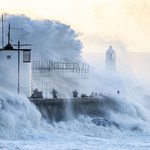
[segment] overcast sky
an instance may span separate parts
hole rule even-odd
[[[84,46],[83,53],[87,56],[91,54],[97,54],[106,50],[109,45],[111,45],[116,49],[120,51],[138,51],[143,52],[145,51],[150,52],[150,0],[0,0],[0,9],[1,13],[24,14],[34,19],[48,19],[57,20],[66,24],[69,24],[75,30],[81,34],[79,38],[82,40]]]

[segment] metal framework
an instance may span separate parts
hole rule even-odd
[[[82,79],[86,79],[88,78],[89,70],[89,65],[84,63],[81,64],[77,63],[60,62],[56,61],[48,60],[50,61],[33,61],[32,64],[32,91],[36,88],[37,88],[42,91],[44,96],[47,97],[49,97],[50,90],[51,92],[54,87],[57,90],[61,90],[62,88],[67,90],[67,88],[71,86],[72,88],[77,86],[77,81]],[[64,87],[65,86],[67,87]]]

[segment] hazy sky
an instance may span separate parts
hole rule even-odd
[[[80,38],[83,42],[84,48],[83,50],[85,55],[88,55],[94,53],[98,53],[102,51],[105,51],[107,47],[111,44],[114,48],[118,50],[137,51],[150,51],[150,0],[0,0],[0,7],[1,13],[7,12],[13,14],[24,14],[34,19],[50,19],[57,20],[64,23],[71,25],[72,28],[81,34]]]

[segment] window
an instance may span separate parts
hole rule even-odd
[[[27,63],[31,62],[31,53],[30,55],[31,51],[29,50],[24,50],[23,53],[23,62],[26,63]]]
[[[11,59],[11,55],[7,55],[7,59]]]

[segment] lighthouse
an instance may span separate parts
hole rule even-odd
[[[106,60],[105,61],[106,69],[109,71],[115,72],[116,68],[116,55],[115,50],[111,47],[113,46],[109,46],[109,47],[106,52]]]

